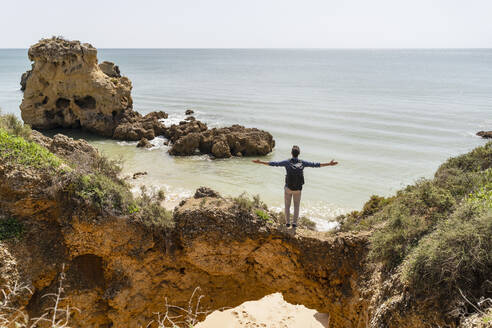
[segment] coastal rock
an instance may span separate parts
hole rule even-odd
[[[148,173],[144,171],[142,172],[138,172],[134,173],[132,177],[133,179],[137,179],[141,177],[143,177],[143,176],[148,174]]]
[[[64,40],[60,38],[43,39],[28,50],[29,59],[35,63],[25,90],[21,108],[22,119],[36,129],[49,129],[58,127],[71,128],[83,128],[98,134],[111,137],[114,129],[118,123],[117,118],[124,112],[132,108],[132,99],[130,94],[132,86],[130,81],[127,77],[111,78],[103,73],[97,64],[97,50],[90,44]]]
[[[194,114],[194,111],[190,109],[188,109],[185,111],[185,115],[190,115]]]
[[[81,128],[100,135],[125,140],[139,140],[143,137],[153,139],[155,135],[163,134],[163,125],[159,123],[155,117],[144,117],[132,110],[131,82],[127,77],[121,76],[118,66],[106,61],[97,65],[97,50],[92,45],[78,41],[70,41],[54,37],[50,39],[44,39],[29,48],[28,55],[30,60],[34,62],[32,71],[24,74],[21,83],[25,88],[23,101],[20,107],[23,120],[35,129],[42,130],[61,127],[66,128]]]
[[[28,80],[31,75],[32,71],[33,70],[29,70],[22,74],[20,83],[21,87],[20,91],[25,91],[27,83]]]
[[[143,138],[138,142],[137,147],[140,148],[152,148],[153,146],[149,141],[149,140],[144,137],[145,138]]]
[[[166,130],[165,135],[173,144],[182,137],[192,133],[199,133],[207,130],[208,128],[206,124],[199,121],[195,121],[189,122],[185,121],[181,121],[178,126],[174,124]]]
[[[230,150],[229,146],[225,140],[219,140],[215,142],[214,142],[212,147],[211,152],[216,158],[228,158],[232,156]]]
[[[260,156],[265,155],[273,150],[275,143],[271,134],[265,131],[253,128],[245,128],[244,126],[234,125],[230,127],[207,129],[206,126],[199,121],[183,122],[179,126],[173,125],[169,130],[169,137],[173,143],[170,153],[173,155],[190,155],[194,154],[197,147],[202,154],[211,154],[217,158],[227,158],[233,156]],[[192,136],[186,137],[191,134]]]
[[[99,63],[99,67],[107,76],[116,78],[120,78],[121,76],[120,71],[118,66],[113,63],[108,61],[105,61],[100,64]]]
[[[485,139],[489,139],[492,138],[492,131],[479,131],[476,135],[481,137]]]
[[[192,155],[196,154],[199,148],[200,144],[200,134],[196,132],[193,132],[179,138],[173,145],[169,151],[170,155],[178,155],[183,156],[188,155]]]

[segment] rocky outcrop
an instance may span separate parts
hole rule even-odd
[[[99,63],[99,67],[107,76],[116,78],[120,78],[121,76],[120,71],[118,66],[113,63],[108,61],[105,61],[100,64]]]
[[[157,134],[162,133],[162,125],[156,120],[149,120],[132,110],[131,82],[127,77],[121,76],[118,66],[108,62],[104,62],[98,65],[97,58],[97,50],[90,44],[77,41],[69,41],[56,37],[49,39],[45,39],[30,47],[28,54],[29,58],[33,63],[32,71],[24,73],[21,82],[24,88],[24,97],[20,107],[23,120],[35,129],[43,130],[60,127],[67,128],[82,128],[91,132],[104,136],[127,140],[138,140],[143,137],[151,139]]]
[[[152,148],[152,144],[149,141],[149,140],[144,137],[145,138],[143,138],[137,143],[137,147],[140,148]]]
[[[481,137],[485,139],[491,139],[492,137],[492,131],[479,131],[476,135]]]
[[[172,146],[169,152],[173,155],[193,155],[198,153],[207,154],[211,154],[217,158],[227,158],[233,156],[260,156],[265,155],[272,151],[275,145],[272,135],[265,131],[254,128],[246,128],[237,124],[230,127],[208,129],[206,125],[199,121],[194,120],[192,121],[183,121],[178,125],[174,125],[169,128],[166,135],[172,142]]]
[[[29,70],[22,74],[20,83],[21,87],[20,91],[25,91],[27,83],[27,81],[31,75],[32,71],[33,70]]]
[[[115,129],[113,135],[114,139],[122,140],[137,141],[143,138],[150,140],[154,139],[156,136],[163,135],[167,128],[158,119],[167,118],[167,114],[161,111],[159,112],[153,112],[143,116],[137,112],[133,111],[126,113],[119,121],[118,125]]]

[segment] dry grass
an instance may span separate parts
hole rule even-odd
[[[71,315],[74,310],[78,310],[68,305],[62,307],[61,304],[65,302],[63,282],[65,278],[64,265],[58,282],[59,284],[56,293],[45,294],[43,297],[50,298],[53,305],[45,308],[42,315],[36,318],[30,318],[24,308],[19,305],[18,299],[26,294],[33,294],[32,290],[28,287],[17,282],[5,287],[1,290],[0,301],[0,328],[38,328],[40,325],[47,328],[70,328],[69,324]]]

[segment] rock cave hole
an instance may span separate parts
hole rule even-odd
[[[56,102],[56,108],[59,109],[64,109],[68,108],[70,104],[70,100],[65,98],[58,98]]]
[[[44,111],[44,114],[47,119],[50,120],[54,119],[55,115],[54,111],[52,110],[46,110],[48,111]]]
[[[82,98],[75,98],[74,101],[76,105],[83,109],[95,109],[96,107],[96,100],[91,96],[86,96]]]

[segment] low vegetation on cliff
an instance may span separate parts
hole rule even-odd
[[[82,207],[92,207],[105,213],[113,215],[128,215],[133,219],[153,228],[162,228],[172,226],[172,214],[160,205],[163,198],[162,192],[142,189],[139,195],[135,196],[131,191],[129,185],[120,177],[121,167],[119,161],[111,160],[101,155],[93,148],[84,141],[77,141],[83,147],[76,152],[66,144],[66,137],[54,138],[56,146],[52,140],[50,145],[43,145],[32,140],[31,130],[29,126],[23,124],[14,114],[0,115],[0,162],[41,171],[48,176],[54,188],[52,192],[63,199],[77,200]],[[36,138],[48,143],[50,139],[39,134]],[[55,149],[59,151],[60,155],[51,152]]]
[[[41,167],[56,169],[61,165],[62,161],[46,149],[34,142],[30,141],[31,130],[29,126],[21,123],[13,114],[3,115],[0,113],[0,160],[12,164],[17,164],[30,166],[38,168]]]
[[[492,285],[490,281],[492,274],[492,142],[465,154],[448,160],[437,171],[433,179],[424,179],[398,192],[395,196],[388,198],[373,196],[365,205],[362,211],[340,217],[340,230],[349,231],[372,230],[370,258],[374,263],[382,263],[384,271],[400,273],[400,279],[414,296],[420,299],[442,301],[451,310],[460,304],[467,303],[464,298],[477,305],[481,298],[492,297]],[[472,305],[466,304],[465,308]]]

